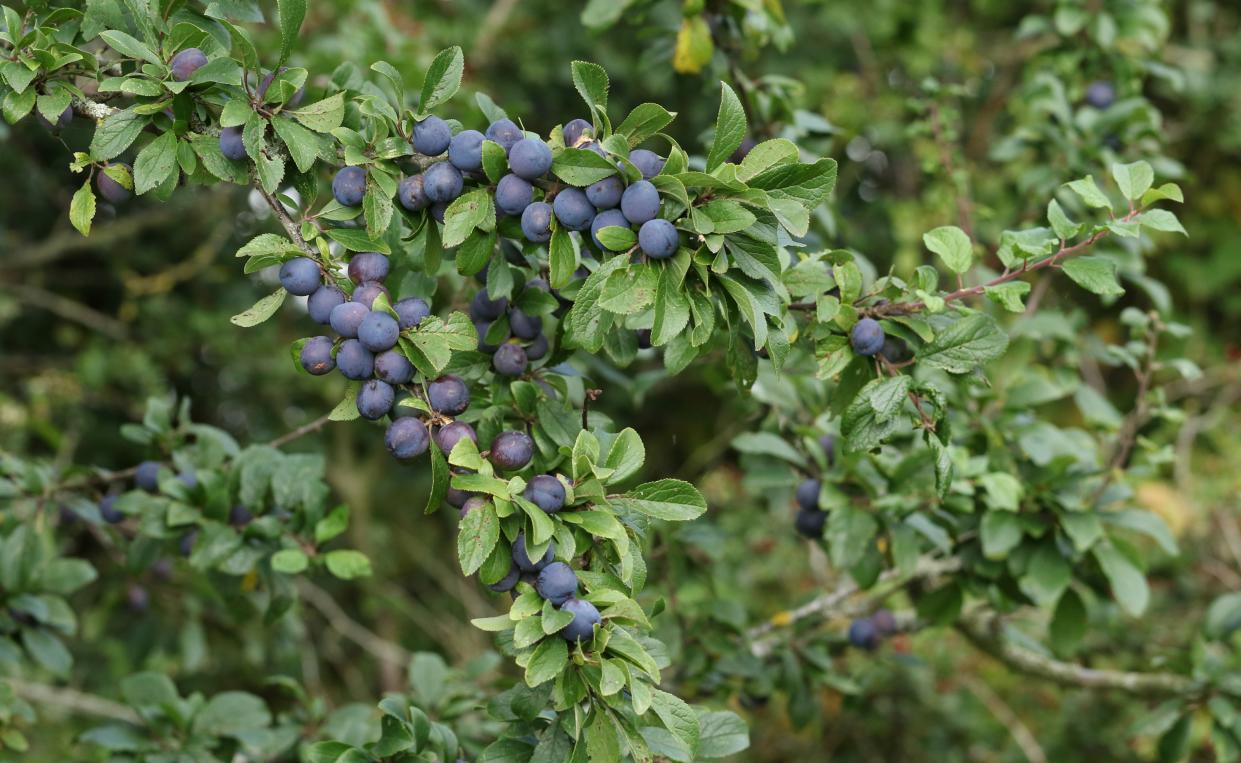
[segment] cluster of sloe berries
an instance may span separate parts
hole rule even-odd
[[[540,317],[528,315],[505,298],[491,299],[485,288],[481,288],[470,301],[469,312],[478,334],[478,350],[492,356],[492,367],[497,374],[507,377],[518,377],[524,374],[532,361],[540,360],[547,355],[549,348],[548,338],[543,331],[543,322]],[[526,282],[524,289],[534,289],[546,292],[551,291],[547,281],[541,278],[534,278]],[[497,344],[488,343],[487,337],[497,325],[507,328],[507,336],[492,338]]]
[[[635,149],[627,159],[642,173],[642,179],[627,184],[619,172],[584,188],[561,185],[550,176],[553,160],[552,150],[545,141],[522,130],[517,124],[505,117],[490,124],[485,133],[470,129],[453,134],[448,122],[431,115],[414,126],[411,142],[415,151],[429,157],[443,157],[419,173],[403,178],[398,189],[398,202],[411,213],[429,209],[433,218],[442,223],[447,206],[464,192],[467,180],[487,182],[482,170],[483,143],[491,140],[506,151],[508,170],[491,189],[497,213],[520,219],[522,234],[531,243],[547,243],[552,237],[553,223],[568,231],[589,232],[591,239],[601,251],[616,251],[599,239],[599,231],[609,226],[637,230],[638,250],[652,260],[673,257],[679,245],[679,234],[672,222],[659,218],[660,194],[652,180],[663,168],[665,159],[646,149]],[[342,206],[360,206],[366,193],[366,169],[348,165],[337,172],[332,183],[333,196]],[[562,128],[565,146],[591,151],[607,158],[612,158],[594,138],[594,127],[584,119],[573,119]]]
[[[884,639],[894,634],[900,629],[893,613],[887,609],[879,609],[871,615],[854,620],[848,628],[847,637],[852,646],[869,651],[876,650]]]
[[[494,592],[510,592],[522,581],[532,584],[539,595],[564,611],[572,614],[573,618],[559,633],[570,642],[592,639],[595,625],[601,622],[600,612],[591,602],[577,597],[579,583],[574,569],[564,562],[554,561],[556,548],[553,540],[540,559],[532,560],[528,555],[524,532],[520,532],[512,545],[512,561],[509,572],[499,581],[488,587]],[[548,514],[557,513],[565,507],[566,491],[560,477],[548,473],[531,477],[523,492],[523,497]],[[487,498],[451,490],[456,494],[448,497],[449,502],[459,506],[462,519],[469,513],[486,505]]]
[[[797,532],[808,538],[815,539],[821,538],[827,518],[827,512],[820,507],[821,480],[814,478],[807,478],[798,485],[795,492],[795,499],[798,509],[794,524]],[[835,454],[835,439],[833,435],[827,434],[820,437],[818,442],[824,453],[829,467],[834,464]]]

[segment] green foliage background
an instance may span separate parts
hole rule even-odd
[[[1105,0],[1117,30],[1060,36],[1050,30],[1076,2],[939,1],[784,2],[789,28],[761,47],[762,29],[730,56],[719,50],[699,74],[679,74],[670,66],[683,16],[680,2],[631,2],[616,25],[591,30],[567,3],[550,0],[421,0],[415,3],[323,2],[313,4],[293,61],[316,74],[384,58],[415,83],[437,50],[459,43],[467,55],[465,90],[484,92],[542,134],[581,111],[567,63],[594,60],[610,71],[614,114],[651,100],[680,112],[670,131],[684,146],[697,145],[714,120],[719,80],[740,76],[789,93],[769,104],[781,129],[805,148],[840,161],[840,183],[816,230],[822,244],[858,250],[881,272],[909,275],[926,260],[921,232],[957,221],[959,198],[967,192],[980,240],[993,241],[1016,221],[1035,219],[1059,182],[1118,162],[1160,156],[1155,173],[1188,189],[1181,219],[1191,234],[1123,273],[1130,294],[1118,305],[1051,290],[1043,309],[1064,312],[1083,335],[1120,339],[1119,307],[1162,302],[1194,330],[1176,348],[1206,371],[1204,383],[1183,385],[1184,421],[1165,423],[1169,463],[1141,481],[1136,500],[1168,521],[1182,552],[1176,559],[1149,545],[1153,606],[1140,621],[1103,609],[1077,655],[1086,664],[1132,653],[1153,662],[1200,647],[1195,631],[1212,599],[1241,585],[1235,460],[1241,455],[1241,345],[1241,11],[1226,2]],[[668,380],[659,365],[639,362],[630,381],[616,377],[597,405],[643,433],[650,475],[677,477],[699,484],[711,503],[707,517],[656,539],[650,565],[671,607],[657,628],[671,645],[687,699],[731,707],[750,722],[752,745],[740,760],[1010,761],[1030,756],[1012,741],[1027,729],[1050,761],[1179,759],[1158,719],[1135,726],[1157,703],[1141,698],[1064,688],[1019,677],[944,631],[901,637],[876,655],[839,652],[805,693],[772,692],[773,670],[743,682],[711,662],[727,652],[707,623],[726,633],[803,602],[825,585],[824,556],[793,534],[788,504],[745,482],[732,438],[760,424],[762,404],[738,395],[721,367],[705,364]],[[136,201],[114,216],[102,210],[89,240],[70,229],[64,212],[81,179],[68,174],[65,148],[37,124],[0,127],[0,367],[0,450],[123,469],[149,454],[116,436],[121,425],[141,419],[146,398],[173,394],[190,399],[195,420],[220,426],[245,443],[270,440],[335,406],[344,384],[294,374],[285,347],[306,332],[301,315],[290,309],[243,333],[227,321],[273,287],[270,273],[241,278],[232,251],[272,222],[235,187],[182,192],[167,205]],[[103,581],[79,596],[83,612],[75,686],[109,696],[120,677],[145,668],[173,674],[184,692],[242,688],[272,697],[255,676],[296,673],[333,706],[364,703],[408,685],[404,671],[342,637],[333,613],[313,610],[276,630],[257,620],[244,602],[158,579],[135,560],[99,561]],[[491,637],[467,622],[496,612],[492,598],[457,572],[452,514],[422,516],[425,470],[396,468],[369,427],[341,423],[300,441],[295,450],[326,454],[328,483],[353,512],[347,542],[372,559],[372,577],[324,585],[352,619],[411,652],[434,652],[471,673],[461,686],[506,684],[513,667],[490,659]],[[1111,124],[1061,123],[1049,115],[1049,87],[1075,106],[1092,79],[1113,80],[1121,98],[1142,101]],[[47,707],[28,760],[69,760],[83,719]],[[1116,407],[1126,411],[1134,390],[1130,373],[1082,361]],[[1040,412],[1065,426],[1083,420],[1082,407],[1068,397]],[[470,97],[457,97],[444,113],[472,125],[483,122]],[[133,583],[150,590],[149,611],[127,614],[122,598]],[[1210,761],[1210,742],[1199,727],[1185,756]],[[72,148],[90,138],[79,125],[62,136]],[[1020,374],[1020,357],[1007,357],[1000,374]],[[275,29],[260,34],[260,49],[279,46]],[[485,740],[483,721],[468,716],[463,725]],[[944,144],[955,172],[944,172]]]

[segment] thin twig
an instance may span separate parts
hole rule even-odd
[[[1048,760],[1044,751],[1035,736],[1008,704],[984,682],[970,675],[964,675],[959,678],[959,682],[972,693],[1009,732],[1029,763],[1047,763]]]
[[[1136,443],[1138,432],[1147,419],[1149,408],[1148,394],[1154,373],[1157,369],[1156,357],[1159,336],[1163,327],[1157,314],[1151,313],[1152,324],[1149,328],[1143,357],[1137,373],[1138,386],[1134,407],[1125,417],[1121,424],[1103,480],[1093,492],[1088,505],[1094,505],[1112,483],[1118,470],[1125,465]]]
[[[76,713],[136,724],[143,722],[138,714],[127,706],[102,697],[67,688],[59,688],[11,677],[3,679],[7,681],[16,695],[28,701],[44,705],[60,707]]]
[[[270,441],[267,445],[274,448],[279,448],[304,436],[318,431],[331,421],[331,413],[322,416]]]
[[[1114,690],[1140,696],[1198,698],[1207,693],[1207,686],[1186,676],[1169,673],[1146,673],[1095,669],[1055,659],[1014,643],[1003,635],[1003,623],[998,615],[988,613],[963,616],[957,623],[958,630],[975,646],[1022,674],[1045,679],[1064,686],[1100,690]]]
[[[27,283],[13,286],[0,286],[18,301],[32,306],[42,308],[60,317],[96,331],[120,343],[128,339],[128,329],[124,324],[111,316],[68,298]]]
[[[399,666],[403,668],[408,665],[412,657],[412,653],[400,645],[382,638],[350,617],[326,591],[305,580],[298,580],[298,589],[303,599],[321,614],[332,628],[342,636],[379,659]]]

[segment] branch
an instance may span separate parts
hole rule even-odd
[[[134,724],[141,724],[142,720],[139,715],[127,706],[102,697],[67,688],[58,688],[10,677],[6,679],[16,695],[28,701],[44,705],[61,707],[75,713],[99,717]]]
[[[265,190],[259,182],[255,181],[253,186],[270,208],[275,216],[291,239],[313,260],[319,261],[319,253],[308,244],[302,236],[298,224],[291,218],[281,202]]]
[[[966,675],[959,679],[959,683],[970,691],[1009,732],[1029,763],[1047,763],[1048,760],[1044,751],[1034,735],[1012,708],[987,684],[973,676]]]
[[[413,655],[402,646],[382,638],[350,617],[326,591],[305,580],[298,580],[298,589],[303,599],[321,614],[333,629],[371,654],[381,660],[403,667],[408,665]]]
[[[63,318],[80,324],[89,329],[97,331],[118,342],[125,342],[128,338],[128,331],[125,324],[106,314],[68,298],[30,284],[11,287],[0,285],[18,301],[30,305],[42,308]]]
[[[1093,669],[1078,664],[1058,660],[1016,644],[1004,637],[1002,620],[997,614],[964,615],[957,624],[958,630],[976,647],[1020,673],[1053,682],[1066,687],[1099,690],[1112,690],[1145,697],[1171,697],[1200,698],[1209,692],[1208,687],[1188,677],[1171,673],[1144,673]]]
[[[279,448],[304,436],[318,431],[331,421],[331,413],[322,416],[270,441],[267,445],[274,448]]]
[[[852,578],[847,578],[835,589],[795,609],[783,611],[774,615],[767,621],[748,630],[745,637],[751,642],[751,654],[761,658],[767,656],[778,641],[777,637],[768,635],[778,628],[789,627],[806,618],[827,615],[861,590]],[[918,562],[913,573],[907,576],[896,569],[888,570],[881,575],[876,585],[891,584],[891,588],[899,588],[916,579],[937,577],[960,569],[961,561],[955,558],[939,559],[925,557]]]

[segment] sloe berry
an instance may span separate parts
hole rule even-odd
[[[159,484],[158,479],[160,467],[160,462],[148,460],[139,464],[135,472],[135,483],[138,488],[147,492],[156,492],[159,488]]]
[[[535,202],[528,205],[523,212],[521,218],[521,229],[526,238],[533,243],[545,243],[551,239],[551,221],[553,209],[552,205],[545,202]]]
[[[1097,80],[1090,83],[1086,90],[1085,99],[1088,104],[1093,107],[1100,110],[1104,110],[1108,108],[1115,102],[1116,96],[1116,88],[1109,82],[1101,80]]]
[[[361,252],[353,255],[349,260],[347,269],[349,277],[355,284],[361,284],[365,282],[381,282],[387,277],[390,267],[389,259],[386,255],[376,252]]]
[[[450,454],[458,442],[468,438],[477,444],[477,436],[473,427],[468,423],[461,421],[454,421],[438,429],[435,435],[435,440],[438,447],[445,455]]]
[[[415,369],[408,359],[398,351],[394,349],[379,353],[374,359],[374,373],[377,378],[392,385],[400,385],[408,383],[412,380]]]
[[[641,225],[657,216],[660,205],[659,192],[653,184],[645,180],[640,180],[632,184],[624,191],[621,201],[621,210],[630,223],[637,225]]]
[[[171,60],[170,67],[174,81],[188,81],[195,72],[207,63],[207,57],[201,49],[192,47],[178,52]]]
[[[867,317],[859,320],[853,327],[850,334],[850,342],[853,349],[857,354],[864,356],[872,356],[876,354],[882,349],[885,339],[885,333],[879,322],[871,318]]]
[[[283,263],[279,271],[279,279],[282,285],[289,293],[299,296],[308,296],[321,286],[321,276],[318,264],[313,260],[307,257],[297,257]]]
[[[558,606],[563,604],[577,593],[578,581],[574,570],[567,564],[563,562],[553,562],[539,572],[536,584],[536,589],[540,596]]]
[[[507,471],[517,471],[529,464],[533,456],[533,441],[526,433],[518,431],[505,431],[496,436],[492,442],[490,459],[497,468]]]
[[[315,322],[326,325],[330,323],[331,314],[335,307],[345,303],[347,299],[345,293],[334,284],[325,284],[316,289],[309,297],[307,303],[307,310],[309,315]]]
[[[346,378],[359,381],[369,379],[374,373],[374,355],[356,339],[349,339],[342,343],[337,352],[336,359],[337,366]]]
[[[559,632],[569,642],[587,641],[593,638],[594,627],[601,622],[600,612],[592,603],[583,599],[571,598],[560,607],[562,611],[570,612],[574,619]]]
[[[507,153],[512,149],[514,145],[525,137],[523,131],[511,119],[503,118],[492,123],[486,131],[485,137],[501,145]]]
[[[428,168],[423,174],[423,187],[426,197],[433,202],[451,202],[459,196],[463,189],[463,177],[461,171],[450,162],[439,162]]]
[[[549,349],[549,343],[547,337],[540,333],[526,348],[526,353],[528,361],[536,361],[542,359],[547,353]]]
[[[546,174],[551,169],[553,158],[550,148],[539,138],[523,137],[514,144],[509,152],[509,167],[514,174],[527,180],[535,180]]]
[[[513,589],[519,581],[521,576],[521,571],[514,562],[508,573],[500,580],[488,586],[489,590],[499,593],[507,592]]]
[[[231,526],[236,527],[242,527],[250,523],[254,517],[253,513],[245,506],[239,504],[233,506],[230,511],[228,521]]]
[[[880,642],[880,636],[874,622],[869,618],[863,618],[855,619],[850,625],[848,631],[848,640],[855,647],[869,651],[872,651],[878,647]]]
[[[384,416],[391,410],[394,400],[394,389],[388,384],[375,378],[363,383],[357,394],[357,405],[358,411],[361,416],[370,420],[376,420]],[[416,419],[404,418],[399,421],[417,421]]]
[[[586,187],[585,192],[588,199],[596,209],[603,210],[617,207],[620,203],[625,187],[619,176],[612,175]]]
[[[426,196],[424,188],[424,179],[422,173],[403,178],[398,187],[398,199],[403,208],[411,212],[416,212],[426,208],[432,202]]]
[[[539,572],[554,561],[555,551],[555,545],[554,541],[550,543],[541,559],[536,562],[531,560],[527,553],[524,530],[518,534],[513,544],[512,551],[513,560],[523,572]]]
[[[481,150],[485,136],[477,130],[463,130],[452,137],[448,151],[448,160],[453,166],[462,171],[470,171],[479,170],[482,165]]]
[[[529,316],[518,308],[510,310],[509,320],[511,333],[522,340],[531,340],[538,336],[542,329],[542,319],[536,316]]]
[[[565,486],[555,476],[545,474],[533,477],[523,490],[523,496],[547,513],[556,513],[563,508],[566,498]]]
[[[228,159],[235,161],[247,160],[248,155],[244,146],[242,135],[242,129],[238,127],[226,127],[221,130],[219,137],[219,146],[222,154]]]
[[[419,456],[427,450],[429,445],[429,438],[425,424],[420,419],[413,417],[405,417],[397,419],[391,423],[385,434],[385,445],[391,454],[400,461],[406,461],[411,460]]]
[[[366,170],[357,166],[346,166],[337,172],[332,181],[332,192],[336,201],[343,206],[350,207],[357,207],[362,203],[366,189]]]
[[[557,193],[553,201],[553,210],[558,221],[566,228],[570,230],[581,231],[588,229],[595,214],[595,209],[586,196],[585,192],[575,187],[568,187]]]
[[[397,321],[386,312],[378,311],[372,311],[361,323],[358,330],[358,339],[365,347],[373,352],[380,352],[391,349],[396,344],[400,330]]]
[[[105,172],[101,171],[96,174],[96,187],[102,197],[107,201],[115,205],[123,203],[132,197],[132,190],[114,179]],[[116,162],[116,166],[121,166],[130,169],[128,164]]]
[[[369,306],[356,302],[343,302],[332,309],[328,318],[332,329],[342,336],[348,338],[356,338],[358,329],[363,321],[370,313]]]
[[[100,500],[98,506],[100,517],[106,522],[110,524],[117,524],[124,520],[125,516],[115,505],[118,497],[114,495],[107,495]]]
[[[441,118],[432,115],[415,124],[411,142],[415,151],[426,156],[437,156],[448,150],[452,138],[450,126]]]
[[[471,301],[469,310],[472,318],[478,321],[492,321],[498,319],[508,308],[508,299],[503,297],[493,300],[489,296],[485,287],[476,292]]]
[[[598,237],[599,231],[607,227],[615,227],[630,228],[630,222],[619,209],[609,209],[601,212],[595,217],[591,224],[591,236],[596,246],[605,251],[622,251],[623,249],[610,249],[602,243]]]
[[[807,479],[800,483],[796,490],[796,502],[803,509],[809,511],[815,511],[819,510],[819,497],[821,489],[821,484],[819,480],[813,479]]]
[[[569,147],[575,147],[584,135],[588,138],[593,137],[593,124],[585,119],[577,118],[566,123],[563,127],[562,131],[565,145]]]
[[[647,221],[639,230],[638,241],[642,253],[653,259],[665,259],[671,257],[676,253],[679,243],[679,233],[672,223],[663,219],[658,218]]]
[[[389,295],[388,291],[382,284],[375,282],[367,282],[355,289],[350,300],[363,305],[369,309],[372,307],[375,300],[380,294]]]
[[[533,200],[533,186],[526,180],[515,174],[507,174],[501,178],[496,187],[494,198],[496,207],[501,211],[510,215],[520,215]]]
[[[528,359],[524,348],[518,344],[506,343],[499,347],[493,356],[492,364],[495,371],[503,376],[514,377],[522,376],[528,366]]]
[[[802,535],[811,539],[818,539],[822,537],[823,530],[827,517],[827,513],[815,510],[810,511],[804,510],[799,510],[795,518],[795,529]]]
[[[636,149],[630,152],[629,160],[641,173],[644,179],[648,180],[661,172],[665,163],[664,158],[653,152],[645,149]]]
[[[398,313],[398,325],[402,330],[419,325],[423,319],[430,315],[430,307],[425,300],[414,297],[398,300],[392,307]]]
[[[463,380],[458,377],[450,375],[444,375],[431,382],[427,387],[428,403],[432,410],[443,415],[454,416],[464,412],[468,408],[470,401],[469,389]]]
[[[328,336],[317,336],[311,338],[302,346],[299,356],[302,367],[309,373],[316,376],[327,374],[336,368],[336,362],[332,355],[333,342]]]

